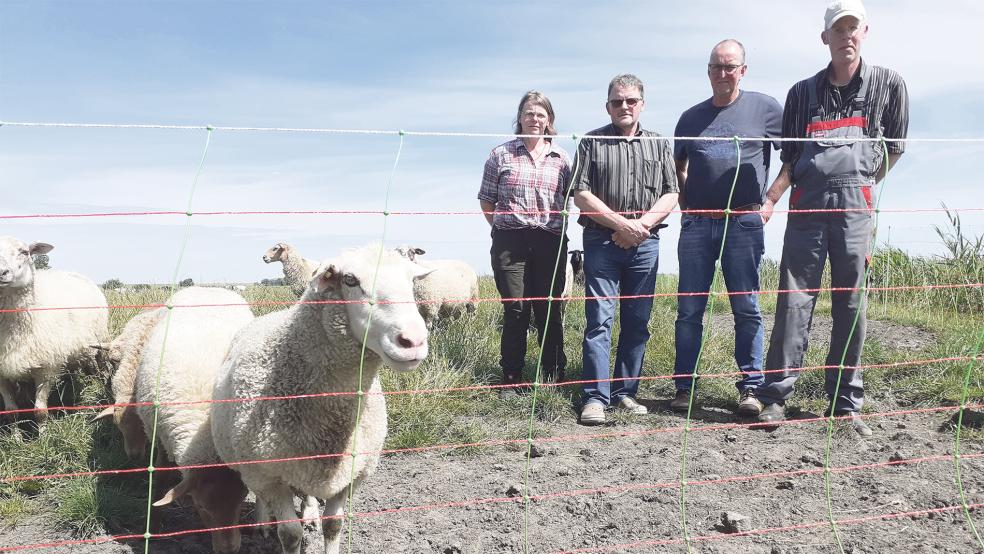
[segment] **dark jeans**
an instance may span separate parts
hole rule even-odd
[[[567,238],[541,229],[495,230],[492,235],[491,260],[496,286],[501,298],[560,297],[564,287],[567,250]],[[560,303],[557,299],[548,307],[548,301],[503,300],[503,326],[500,350],[500,361],[505,383],[521,383],[527,347],[527,335],[530,325],[531,311],[543,350],[541,363],[544,380],[562,379],[566,365],[563,343],[563,330]],[[554,277],[559,252],[561,258]],[[554,276],[552,291],[550,278]]]
[[[729,292],[760,291],[759,268],[764,251],[763,221],[757,212],[730,217],[725,237],[725,220],[699,215],[683,214],[678,248],[680,293],[705,293],[709,291],[719,253],[724,281]],[[763,383],[762,365],[763,355],[764,331],[757,294],[738,295],[732,294],[729,298],[734,318],[735,334],[734,359],[743,376],[736,384],[739,391],[757,387]],[[676,354],[674,371],[677,390],[688,390],[692,387],[694,370],[703,338],[703,318],[708,300],[706,295],[680,295],[678,301],[678,315],[675,327]],[[725,247],[721,253],[722,239]]]
[[[585,302],[586,325],[583,343],[583,379],[593,381],[583,385],[583,403],[595,402],[606,406],[617,403],[625,396],[636,397],[647,342],[650,336],[648,325],[651,314],[658,262],[659,240],[655,233],[635,248],[624,249],[614,243],[611,231],[585,227],[583,238],[586,297],[598,297]],[[610,378],[612,327],[617,305],[619,309],[620,330],[613,374]],[[617,298],[620,296],[643,296],[640,298]]]

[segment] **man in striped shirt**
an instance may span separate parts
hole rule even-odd
[[[758,388],[758,397],[767,404],[758,417],[761,422],[771,424],[784,419],[784,403],[792,394],[808,344],[809,331],[825,262],[831,262],[831,287],[853,289],[831,293],[833,323],[827,360],[826,389],[832,415],[843,416],[860,436],[869,436],[872,432],[859,416],[864,392],[859,364],[865,335],[865,301],[859,290],[864,284],[873,235],[873,188],[904,152],[904,142],[881,142],[870,139],[905,139],[908,126],[908,101],[905,83],[896,72],[864,63],[859,52],[868,32],[866,11],[860,0],[836,0],[827,7],[821,41],[830,48],[831,62],[824,70],[792,87],[787,96],[783,120],[783,138],[810,138],[806,142],[784,142],[781,156],[783,167],[767,194],[760,213],[766,222],[786,189],[793,187],[781,261],[779,290],[789,291],[778,294],[775,322],[765,363],[766,383]]]
[[[578,222],[584,227],[583,239],[586,300],[585,306],[586,324],[583,348],[583,388],[581,424],[594,425],[605,423],[605,409],[611,406],[639,415],[647,413],[647,408],[635,401],[643,358],[649,337],[648,324],[652,308],[657,269],[659,241],[657,229],[677,204],[678,189],[672,152],[668,141],[657,139],[657,133],[642,129],[638,119],[644,107],[643,84],[635,75],[618,75],[609,83],[606,110],[611,118],[611,124],[591,132],[579,143],[573,183],[574,202],[582,212]],[[643,296],[639,298],[623,298],[620,302],[620,331],[612,383],[609,378],[611,334],[616,302],[619,296]]]

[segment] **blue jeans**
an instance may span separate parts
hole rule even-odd
[[[585,227],[583,238],[585,287],[587,297],[607,297],[585,300],[586,325],[583,346],[583,380],[609,380],[612,326],[617,303],[615,296],[650,295],[654,293],[658,262],[659,239],[656,233],[635,248],[624,249],[614,243],[610,231]],[[648,325],[654,299],[650,297],[620,300],[620,330],[613,378],[628,380],[591,382],[583,385],[583,403],[595,402],[606,406],[617,403],[623,397],[636,395],[647,342],[650,336]]]
[[[705,293],[709,292],[718,254],[722,254],[721,267],[728,292],[760,291],[759,268],[764,251],[764,232],[761,217],[756,213],[738,215],[730,218],[725,238],[725,220],[689,214],[682,215],[679,247],[679,293]],[[729,296],[735,323],[735,336],[734,358],[744,377],[735,383],[739,391],[757,387],[763,383],[762,365],[763,357],[764,328],[758,304],[758,294],[733,294]],[[678,297],[678,316],[675,327],[676,356],[674,370],[676,389],[687,391],[693,386],[693,374],[703,337],[703,317],[708,299],[707,295],[685,296]],[[724,250],[720,252],[723,238]]]

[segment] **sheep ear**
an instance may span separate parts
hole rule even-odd
[[[51,251],[54,247],[48,243],[36,242],[29,245],[29,254],[34,255],[45,254]]]
[[[420,248],[415,248],[417,247],[413,248],[413,252],[417,255],[422,255],[426,253],[426,251]]]
[[[332,288],[338,288],[339,272],[337,268],[334,264],[328,263],[321,266],[315,271],[312,277],[311,285],[317,293],[321,293],[327,289]]]
[[[185,477],[179,484],[170,490],[159,500],[153,503],[153,506],[164,506],[172,503],[187,494],[191,490],[192,484],[191,479]]]
[[[95,417],[92,421],[97,421],[108,417],[112,417],[114,414],[115,406],[110,406],[100,411]]]
[[[414,280],[420,279],[427,276],[435,270],[435,268],[428,268],[415,263],[411,263],[412,267],[412,275]]]

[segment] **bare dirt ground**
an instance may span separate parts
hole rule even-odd
[[[604,427],[588,428],[574,424],[574,417],[552,425],[552,438],[538,440],[529,463],[529,511],[523,503],[527,471],[526,444],[515,444],[468,452],[455,451],[385,456],[377,473],[355,495],[351,552],[441,553],[524,552],[524,521],[530,553],[600,548],[616,552],[687,552],[681,516],[681,470],[685,419],[671,413],[666,400],[642,400],[652,413],[631,419],[618,414]],[[687,439],[685,503],[692,552],[809,553],[841,552],[830,524],[823,468],[827,422],[809,420],[816,415],[802,412],[776,430],[755,429],[737,422],[727,409],[695,409]],[[829,492],[834,520],[849,520],[837,527],[844,553],[891,552],[926,553],[982,551],[961,509],[899,516],[890,515],[959,506],[962,500],[955,482],[953,410],[900,415],[867,417],[875,436],[864,440],[837,424],[833,435]],[[51,527],[42,517],[0,530],[0,548],[72,539],[68,533]],[[871,321],[869,335],[892,347],[918,349],[934,338],[924,331]],[[150,551],[169,554],[210,552],[209,536],[197,534],[150,542]],[[984,503],[984,458],[964,458],[961,467],[967,503]],[[143,552],[143,541],[22,550],[26,552],[118,553]],[[203,527],[191,509],[170,508],[163,514],[164,532]],[[252,528],[244,533],[242,553],[280,552],[274,532],[268,539]],[[721,524],[722,512],[736,512],[746,518],[738,527],[748,535],[730,533]],[[322,552],[320,533],[307,531],[305,552]],[[964,456],[983,452],[980,442],[963,444]],[[984,525],[981,509],[970,512],[976,526]],[[816,340],[823,341],[824,321],[819,318]],[[923,461],[893,465],[888,462],[914,459]],[[726,317],[713,324],[727,327]]]

